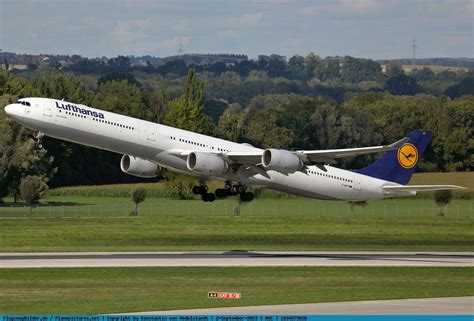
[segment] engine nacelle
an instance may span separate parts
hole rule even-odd
[[[226,162],[222,158],[217,155],[209,153],[195,152],[191,152],[187,158],[187,168],[192,171],[195,171],[205,175],[219,175],[224,173],[228,170],[228,166]]]
[[[152,178],[157,176],[161,174],[164,170],[161,166],[147,160],[133,156],[127,155],[123,155],[120,162],[120,166],[122,171],[127,174],[134,176],[145,178]]]
[[[303,168],[303,163],[297,155],[288,151],[284,150],[272,149],[266,149],[262,155],[262,162],[263,167],[284,173],[293,173]]]

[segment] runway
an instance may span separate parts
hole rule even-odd
[[[402,299],[398,300],[382,300],[326,303],[279,305],[255,306],[184,310],[161,311],[138,313],[134,312],[133,314],[184,315],[264,315],[272,314],[277,315],[388,315],[472,315],[474,312],[474,297],[449,297],[445,298]]]
[[[474,252],[468,252],[264,252],[242,251],[230,251],[228,252],[104,252],[83,253],[79,252],[73,253],[0,253],[0,268],[46,268],[101,267],[177,267],[181,266],[204,267],[226,267],[247,266],[252,267],[267,266],[393,266],[470,267],[474,266]]]

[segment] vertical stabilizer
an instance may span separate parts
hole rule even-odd
[[[408,141],[401,146],[398,150],[394,150],[384,153],[382,157],[367,167],[356,171],[358,173],[373,177],[406,185],[409,181],[414,172],[416,166],[431,140],[433,136],[431,132],[416,129],[408,137]]]

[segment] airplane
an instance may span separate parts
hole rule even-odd
[[[192,187],[192,192],[206,202],[212,202],[218,198],[238,195],[242,201],[250,201],[255,197],[248,187],[261,186],[275,190],[314,199],[349,201],[364,201],[416,195],[418,191],[431,191],[464,188],[456,185],[407,185],[419,160],[432,138],[432,133],[417,129],[405,138],[388,145],[342,149],[291,151],[271,148],[261,149],[246,143],[237,143],[122,115],[79,104],[54,99],[33,97],[20,99],[4,108],[9,117],[36,132],[37,146],[42,149],[42,139],[44,135],[121,154],[120,168],[126,174],[147,178],[157,177],[167,170],[193,175],[199,177],[199,184]],[[382,152],[383,156],[367,167],[352,171],[333,167],[337,159]],[[223,187],[210,192],[205,182],[213,177],[225,182]]]

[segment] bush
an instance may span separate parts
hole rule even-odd
[[[175,177],[165,182],[165,191],[166,189],[165,195],[170,198],[184,200],[193,199],[194,195],[191,191],[191,189],[194,184],[188,180],[180,177]]]

